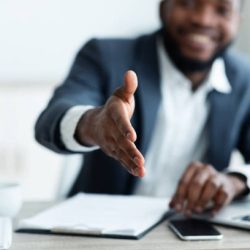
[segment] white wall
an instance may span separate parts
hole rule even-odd
[[[249,16],[250,10],[250,1],[248,0],[245,1],[245,6],[244,6],[242,18],[241,22],[240,35],[236,42],[237,48],[241,50],[247,54],[248,55],[250,55],[250,32],[249,28],[250,22],[250,14]]]
[[[60,81],[64,76],[68,69],[74,55],[79,47],[83,44],[85,40],[93,36],[132,36],[141,32],[153,30],[158,25],[157,4],[158,0],[128,0],[124,1],[110,0],[46,0],[35,1],[33,0],[0,0],[0,29],[1,33],[0,44],[0,83],[27,82],[34,84],[54,83]]]
[[[152,30],[158,27],[158,0],[128,0],[124,1],[110,0],[42,0],[38,1],[30,0],[0,0],[0,115],[1,119],[0,128],[0,179],[18,179],[23,185],[24,199],[53,199],[56,195],[64,158],[45,149],[37,144],[33,138],[33,126],[38,114],[46,103],[55,85],[61,82],[65,76],[76,52],[83,43],[92,36],[132,36]],[[249,38],[250,34],[247,26],[250,22],[250,17],[246,15],[238,45],[243,51],[250,52]],[[249,1],[244,12],[249,13]]]

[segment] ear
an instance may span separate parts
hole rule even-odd
[[[166,9],[167,0],[162,0],[160,3],[159,10],[159,14],[161,22],[162,24],[163,22]]]

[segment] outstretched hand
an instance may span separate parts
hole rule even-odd
[[[144,157],[136,147],[135,143],[137,136],[135,131],[130,121],[135,108],[134,94],[138,85],[137,75],[132,71],[127,71],[124,77],[124,85],[115,90],[115,91],[107,101],[104,106],[93,109],[86,112],[78,124],[76,131],[76,137],[79,142],[84,145],[98,145],[108,155],[119,161],[127,170],[127,171],[135,176],[143,177],[145,173],[144,162]]]

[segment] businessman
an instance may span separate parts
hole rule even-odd
[[[160,2],[160,17],[162,25],[160,31],[133,39],[92,39],[79,52],[68,76],[62,85],[57,88],[47,107],[40,116],[36,125],[36,139],[43,145],[56,152],[66,154],[79,153],[84,154],[84,164],[69,194],[69,196],[81,191],[96,193],[149,195],[156,196],[172,196],[170,206],[180,212],[190,213],[203,211],[208,204],[212,204],[212,211],[216,212],[222,207],[241,195],[247,194],[249,189],[249,170],[247,165],[228,169],[231,154],[237,148],[242,154],[246,162],[250,163],[250,65],[248,59],[231,50],[230,46],[236,37],[240,23],[243,1],[237,0],[165,0]]]

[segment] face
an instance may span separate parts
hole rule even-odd
[[[240,0],[163,0],[160,9],[161,18],[164,28],[165,40],[170,39],[174,45],[180,56],[187,60],[198,62],[205,64],[213,59],[218,54],[226,48],[234,39],[238,30],[240,19]]]

